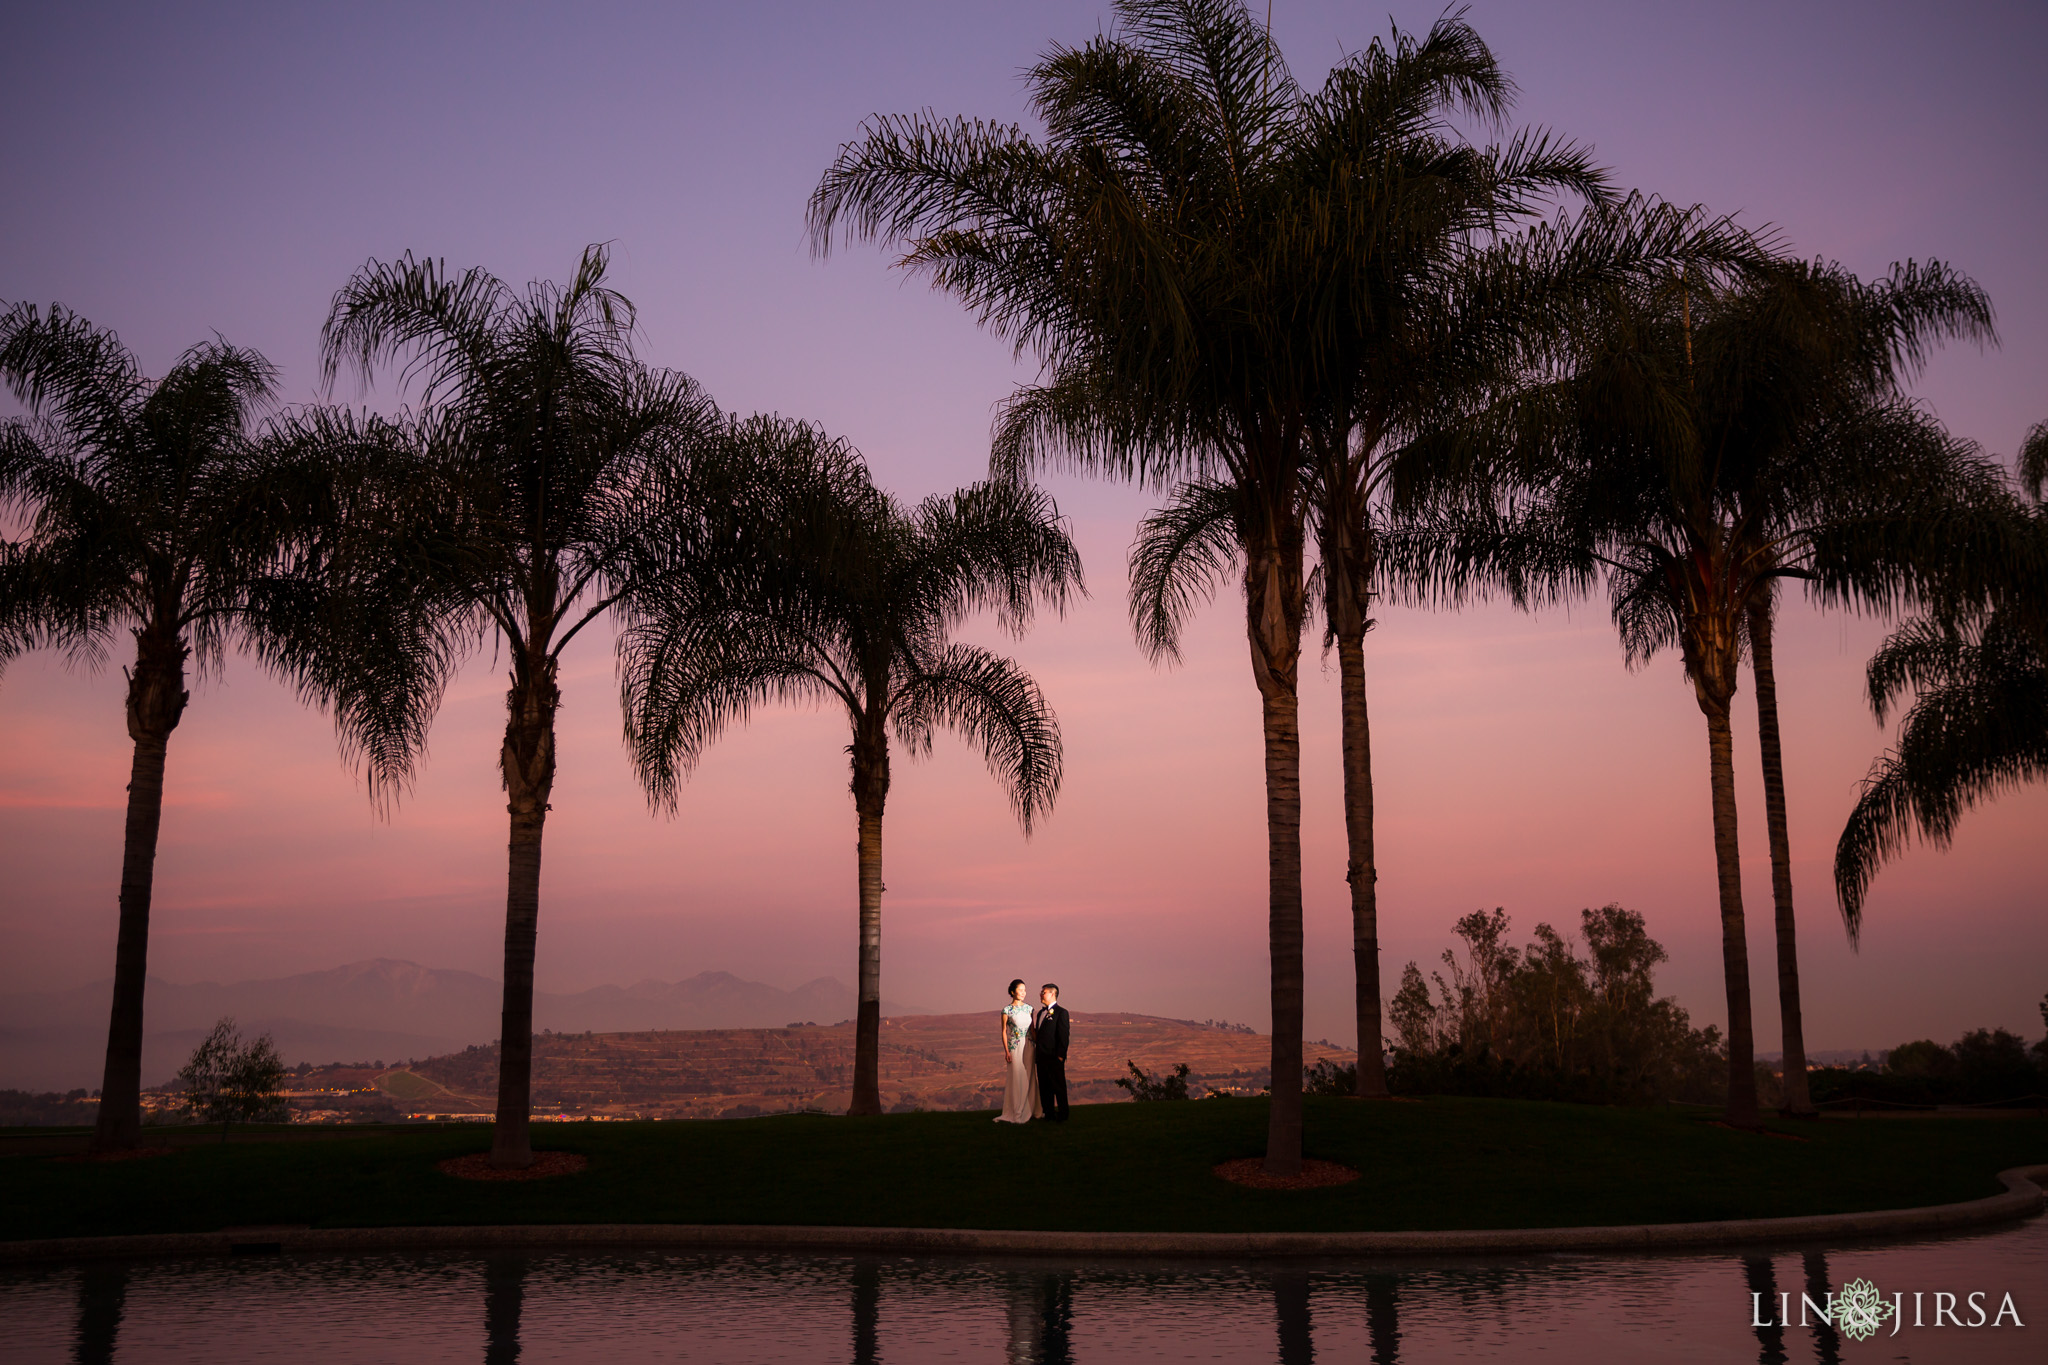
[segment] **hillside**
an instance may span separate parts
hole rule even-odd
[[[322,971],[271,979],[180,984],[151,977],[146,990],[143,1080],[150,1084],[170,1077],[219,1017],[233,1016],[248,1036],[269,1032],[287,1062],[390,1061],[450,1052],[495,1038],[503,998],[499,982],[481,975],[389,959],[374,959]],[[678,982],[647,980],[628,986],[605,985],[574,993],[535,992],[535,1026],[562,1032],[761,1028],[796,1020],[841,1021],[855,1013],[855,991],[833,978],[818,978],[788,991],[721,971],[708,971]],[[0,1086],[48,1091],[98,1084],[103,1066],[111,981],[64,991],[0,996]],[[884,1015],[922,1012],[910,1006],[884,1001]]]
[[[842,1111],[849,1101],[853,1030],[848,1024],[775,1028],[540,1035],[534,1042],[534,1107],[574,1115],[664,1118],[736,1117],[807,1108]],[[1239,1029],[1125,1013],[1075,1013],[1068,1071],[1074,1101],[1095,1104],[1127,1097],[1114,1083],[1132,1059],[1150,1073],[1187,1062],[1194,1094],[1213,1089],[1257,1092],[1269,1080],[1270,1038]],[[885,1106],[896,1110],[994,1108],[1000,1103],[1002,1059],[994,1013],[885,1018],[881,1038],[881,1087]],[[493,1107],[498,1061],[494,1045],[428,1059],[378,1077],[377,1085],[410,1113],[486,1113]],[[1315,1042],[1305,1049],[1309,1063],[1328,1057],[1348,1064],[1354,1053]]]

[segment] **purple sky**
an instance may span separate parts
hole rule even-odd
[[[282,364],[290,401],[314,399],[316,333],[330,295],[365,258],[415,250],[519,282],[568,273],[586,242],[615,242],[615,281],[640,307],[648,359],[696,375],[726,408],[804,415],[855,441],[885,484],[912,498],[980,477],[992,404],[1029,373],[950,301],[902,279],[870,248],[811,258],[802,204],[838,145],[875,111],[1021,116],[1021,71],[1050,41],[1081,43],[1108,22],[1106,5],[942,4],[502,7],[41,7],[16,14],[0,57],[0,300],[60,301],[121,332],[152,374],[213,330]],[[1918,389],[1952,428],[2004,456],[2048,409],[2048,276],[2039,241],[2048,216],[2048,11],[2036,4],[1523,5],[1491,0],[1470,16],[1523,89],[1519,117],[1590,144],[1623,184],[1777,226],[1793,248],[1872,275],[1905,256],[1946,258],[1991,291],[2004,347],[1941,354]],[[889,817],[884,953],[887,995],[937,1008],[992,1008],[1009,977],[1060,978],[1073,1004],[1266,1023],[1257,712],[1233,597],[1202,617],[1180,670],[1148,668],[1124,626],[1122,556],[1145,498],[1123,487],[1052,479],[1085,552],[1093,599],[1011,648],[1044,682],[1066,726],[1069,783],[1053,820],[1027,844],[979,764],[955,743],[898,773]],[[1612,899],[1642,911],[1674,956],[1662,979],[1703,1022],[1722,1020],[1702,723],[1674,659],[1630,676],[1598,604],[1529,619],[1499,607],[1438,616],[1389,610],[1370,641],[1387,977],[1440,951],[1459,913],[1503,904],[1522,933]],[[151,966],[174,980],[270,975],[381,955],[496,973],[502,920],[504,819],[493,766],[504,684],[484,658],[449,697],[418,792],[384,825],[337,763],[327,723],[244,665],[200,689],[173,743]],[[721,968],[778,984],[853,972],[853,822],[835,716],[771,712],[712,753],[673,823],[648,817],[620,754],[608,642],[594,638],[570,655],[555,817],[549,825],[539,975],[548,990]],[[1825,877],[1835,835],[1882,736],[1860,701],[1860,670],[1883,626],[1792,609],[1780,650],[1811,1047],[1872,1047],[1994,1023],[2036,1034],[2047,951],[2039,788],[1969,817],[1952,854],[1914,853],[1879,878],[1860,955],[1847,949]],[[71,986],[109,974],[126,746],[119,674],[75,675],[41,656],[11,666],[0,697],[0,991]],[[1352,1039],[1333,675],[1309,665],[1304,685],[1311,1036]],[[1387,7],[1276,0],[1274,29],[1304,83],[1385,29]],[[1737,748],[1760,1048],[1775,1047],[1767,873],[1753,738]],[[1399,23],[1426,28],[1436,5],[1393,4]]]

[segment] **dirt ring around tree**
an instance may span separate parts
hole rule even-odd
[[[437,1169],[456,1178],[479,1181],[528,1181],[575,1174],[587,1168],[588,1158],[581,1154],[562,1151],[535,1152],[533,1164],[523,1169],[504,1169],[491,1165],[490,1153],[477,1153],[443,1160],[437,1163]]]
[[[1249,1157],[1223,1162],[1214,1167],[1212,1172],[1220,1178],[1242,1186],[1266,1190],[1300,1190],[1326,1188],[1351,1183],[1359,1178],[1359,1171],[1334,1162],[1303,1158],[1298,1176],[1278,1176],[1267,1174],[1263,1169],[1263,1158]]]

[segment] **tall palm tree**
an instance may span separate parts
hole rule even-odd
[[[1605,204],[1604,185],[1576,153],[1549,154],[1526,138],[1505,156],[1472,147],[1454,132],[1451,119],[1459,114],[1498,126],[1512,106],[1513,86],[1473,29],[1448,15],[1419,40],[1397,29],[1333,71],[1320,92],[1303,99],[1285,173],[1294,181],[1291,231],[1305,239],[1289,256],[1306,270],[1285,285],[1298,295],[1297,310],[1319,336],[1312,420],[1306,425],[1307,495],[1318,552],[1326,637],[1338,656],[1347,861],[1352,914],[1359,1096],[1385,1097],[1374,818],[1364,645],[1378,588],[1375,537],[1398,436],[1459,389],[1481,381],[1513,347],[1503,324],[1522,295],[1488,259],[1491,236],[1560,190],[1577,190]],[[1495,292],[1471,287],[1481,278],[1501,287]]]
[[[1996,560],[1982,540],[1986,528],[1997,539],[2002,495],[1990,471],[1905,398],[1902,383],[1921,367],[1931,343],[1949,337],[1990,340],[1990,304],[1976,284],[1938,265],[1896,267],[1889,278],[1868,283],[1829,263],[1786,262],[1756,275],[1745,290],[1744,363],[1769,377],[1757,382],[1724,441],[1732,491],[1761,576],[1809,583],[1816,603],[1888,611],[1917,586],[1952,590]],[[1815,1113],[1808,1090],[1774,648],[1775,584],[1748,595],[1744,627],[1755,688],[1772,878],[1783,1063],[1783,1109],[1799,1117]]]
[[[1894,748],[1875,761],[1836,847],[1835,876],[1841,908],[1852,937],[1859,935],[1868,887],[1881,866],[1904,850],[1916,833],[1939,848],[1948,847],[1963,811],[2025,782],[2048,779],[2048,548],[2048,512],[2041,501],[2048,478],[2048,421],[2032,428],[2022,449],[2018,472],[2034,505],[2020,515],[2033,555],[1997,594],[1989,612],[1937,613],[1909,623],[1887,640],[1868,666],[1869,697],[1880,723],[1909,688],[1915,693]]]
[[[1521,134],[1506,154],[1472,147],[1452,127],[1454,114],[1499,126],[1510,111],[1514,87],[1475,32],[1448,17],[1419,40],[1397,29],[1333,72],[1323,89],[1304,104],[1300,137],[1292,151],[1295,213],[1306,236],[1300,314],[1318,333],[1316,418],[1308,424],[1309,497],[1319,560],[1326,642],[1338,657],[1349,885],[1353,912],[1360,1097],[1385,1097],[1377,942],[1376,864],[1364,645],[1374,599],[1389,585],[1406,597],[1429,597],[1429,582],[1383,585],[1377,546],[1383,531],[1402,516],[1397,492],[1460,475],[1422,456],[1435,445],[1414,440],[1519,377],[1531,359],[1544,353],[1588,291],[1705,260],[1752,259],[1758,247],[1729,221],[1633,196],[1617,200],[1571,148],[1548,151],[1541,135]],[[1562,192],[1590,201],[1578,218],[1504,232]]]
[[[1017,483],[985,483],[908,508],[874,487],[852,449],[801,423],[761,417],[730,429],[738,480],[721,501],[739,513],[724,537],[728,552],[711,573],[683,571],[650,578],[631,598],[619,647],[629,742],[637,771],[655,803],[674,810],[683,776],[722,730],[768,700],[810,701],[843,707],[850,727],[851,786],[858,826],[859,990],[851,1116],[878,1115],[883,823],[891,779],[890,737],[914,755],[929,752],[936,728],[950,729],[982,752],[1027,834],[1057,798],[1062,754],[1057,722],[1035,681],[1012,660],[951,638],[969,612],[990,608],[1012,632],[1022,633],[1040,601],[1059,609],[1082,584],[1080,560],[1049,497]]]
[[[365,509],[351,558],[355,573],[384,582],[383,599],[402,603],[415,630],[363,642],[362,670],[377,670],[405,705],[430,715],[451,672],[475,645],[494,637],[510,656],[507,716],[500,761],[510,824],[499,1090],[491,1160],[507,1169],[530,1166],[531,1026],[543,832],[554,780],[558,669],[564,648],[613,607],[637,577],[676,557],[694,522],[688,464],[721,425],[715,406],[688,376],[645,367],[632,352],[632,305],[605,283],[607,252],[592,246],[567,288],[539,281],[518,292],[479,268],[455,276],[436,260],[371,261],[336,294],[323,333],[323,360],[330,385],[344,363],[368,380],[381,365],[398,364],[401,383],[415,385],[424,410],[400,431],[411,452],[381,483],[381,498]],[[342,414],[303,423],[298,434],[311,443],[362,436]]]
[[[1339,254],[1303,192],[1308,167],[1341,178],[1343,158],[1304,151],[1318,139],[1343,143],[1328,125],[1374,117],[1359,90],[1367,58],[1342,63],[1319,97],[1302,92],[1267,32],[1240,0],[1119,0],[1116,30],[1078,49],[1054,47],[1030,73],[1033,107],[1048,129],[1041,142],[1012,127],[918,116],[873,120],[826,174],[811,202],[812,239],[823,248],[838,234],[907,244],[902,264],[962,298],[989,327],[1040,356],[1045,376],[1011,400],[999,421],[994,464],[1010,476],[1047,461],[1169,488],[1189,478],[1226,491],[1246,598],[1246,629],[1264,716],[1274,1081],[1265,1165],[1278,1174],[1300,1169],[1302,942],[1297,671],[1308,598],[1304,569],[1310,439],[1340,365],[1331,332],[1370,304],[1374,253]],[[1506,85],[1463,20],[1450,16],[1424,42],[1430,59],[1406,75],[1424,88],[1404,115],[1414,120],[1456,105],[1482,114],[1503,100]],[[1581,152],[1517,138],[1487,170],[1502,217],[1534,186],[1597,191],[1599,179]],[[1346,229],[1373,216],[1362,203],[1347,203]]]
[[[25,648],[55,647],[88,666],[103,665],[119,631],[132,633],[136,654],[127,675],[126,720],[134,746],[125,825],[113,998],[94,1151],[134,1149],[140,1137],[140,1082],[149,922],[169,741],[188,705],[187,667],[217,673],[231,646],[253,654],[273,672],[320,696],[324,639],[334,621],[298,576],[321,556],[321,534],[333,528],[335,469],[289,458],[263,441],[254,423],[274,396],[277,372],[259,353],[217,340],[189,348],[160,380],[149,381],[119,337],[56,305],[46,313],[21,303],[0,313],[0,377],[29,412],[0,426],[0,507],[27,524],[24,538],[0,545],[0,665]],[[372,771],[387,780],[403,779],[382,753],[370,755]]]
[[[1998,471],[1897,392],[1901,361],[1944,335],[1976,335],[1989,324],[1979,290],[1939,265],[1899,268],[1883,288],[1864,287],[1837,267],[1780,263],[1718,278],[1682,276],[1661,288],[1616,290],[1588,323],[1569,376],[1510,400],[1501,436],[1527,464],[1515,533],[1530,537],[1514,552],[1535,555],[1506,576],[1519,590],[1549,555],[1545,573],[1570,577],[1604,566],[1629,663],[1638,667],[1666,646],[1678,646],[1708,729],[1713,818],[1729,1020],[1729,1120],[1746,1127],[1757,1122],[1746,942],[1733,782],[1731,709],[1744,647],[1763,643],[1763,683],[1771,681],[1769,615],[1781,581],[1805,580],[1819,599],[1884,610],[1921,595],[1950,593],[1978,550],[2000,559]],[[1858,288],[1881,298],[1892,332],[1857,339],[1864,352],[1845,356],[1836,296]],[[1800,1041],[1795,969],[1781,972],[1793,1051]],[[1795,958],[1788,897],[1781,905],[1781,965]],[[1871,361],[1860,378],[1843,370]]]

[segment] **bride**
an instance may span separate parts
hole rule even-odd
[[[1007,1070],[1003,1109],[995,1121],[1021,1124],[1039,1116],[1037,1083],[1031,1035],[1033,1012],[1025,1000],[1025,982],[1017,978],[1009,986],[1010,1001],[1002,1011],[1000,1026]]]

